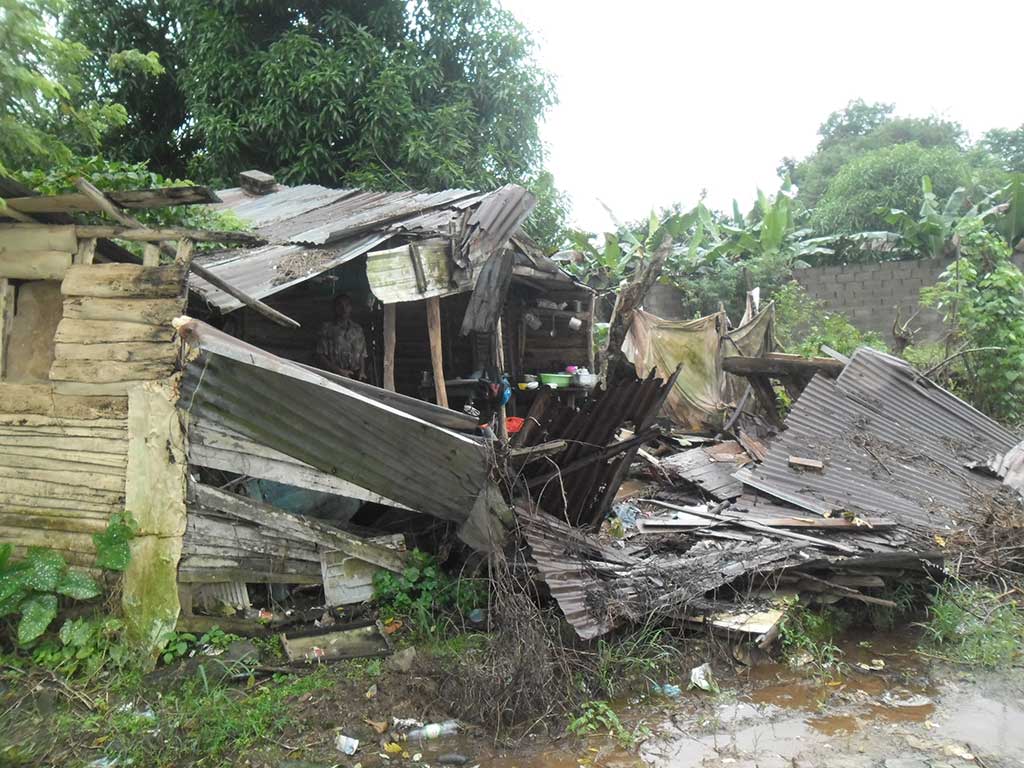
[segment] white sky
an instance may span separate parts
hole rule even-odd
[[[1019,86],[1022,56],[1018,33],[1024,26],[1024,2],[1008,0],[975,4],[942,0],[867,0],[860,2],[781,0],[776,2],[665,0],[501,0],[535,35],[540,63],[555,76],[560,104],[551,110],[541,130],[557,185],[572,196],[574,225],[599,232],[614,227],[599,199],[622,220],[634,220],[677,200],[691,206],[705,188],[711,205],[728,209],[735,196],[747,210],[759,186],[767,193],[778,189],[775,170],[784,156],[802,157],[815,149],[817,127],[829,113],[855,98],[895,103],[897,114],[919,116],[933,113],[961,122],[974,139],[991,127],[1015,127],[1024,123],[1024,101]]]

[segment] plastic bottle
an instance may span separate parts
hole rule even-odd
[[[457,721],[453,720],[449,720],[439,723],[430,723],[421,728],[417,728],[408,734],[408,739],[414,741],[434,739],[444,735],[454,734],[458,731],[459,725]]]

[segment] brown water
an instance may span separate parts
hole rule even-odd
[[[520,746],[509,752],[481,750],[457,739],[425,746],[421,762],[436,766],[440,754],[464,751],[473,758],[467,765],[485,768],[630,768],[646,766],[661,768],[882,768],[889,765],[941,768],[1024,768],[1024,670],[966,676],[952,669],[933,667],[914,651],[913,638],[877,636],[850,639],[843,647],[846,673],[827,679],[781,664],[767,664],[731,673],[720,670],[721,695],[687,691],[676,701],[655,697],[636,706],[618,707],[621,719],[630,727],[643,723],[653,732],[636,753],[625,751],[607,737],[595,737],[582,744],[567,738],[563,748]],[[680,670],[679,679],[685,679],[689,670]]]

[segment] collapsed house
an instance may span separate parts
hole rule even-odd
[[[536,387],[528,379],[574,366],[593,368],[594,294],[541,254],[520,229],[534,202],[525,190],[376,193],[313,186],[285,187],[251,172],[240,187],[215,193],[202,187],[104,194],[82,182],[76,194],[40,197],[5,180],[0,242],[0,537],[19,547],[50,546],[84,568],[93,565],[93,534],[103,530],[112,514],[128,510],[139,525],[122,594],[134,633],[153,645],[170,627],[250,629],[301,620],[270,609],[288,589],[313,591],[316,610],[366,601],[378,570],[400,571],[417,537],[451,538],[484,555],[523,545],[536,574],[581,637],[591,638],[651,616],[710,623],[769,636],[780,615],[773,602],[786,591],[888,604],[881,590],[940,565],[942,540],[977,496],[1020,485],[1022,448],[1014,436],[894,358],[864,348],[850,359],[795,359],[773,350],[771,305],[730,329],[723,315],[674,324],[637,310],[625,347],[639,375],[611,386]],[[317,334],[340,294],[349,295],[367,343],[367,382],[315,368]],[[230,211],[250,227],[246,233],[144,227],[128,210],[198,203]],[[781,381],[796,403],[783,422],[776,408],[772,380]],[[639,495],[622,493],[623,480],[638,466],[647,478]],[[116,221],[85,224],[71,217],[85,213]],[[196,250],[205,242],[241,246],[230,250]],[[608,537],[609,515],[622,526],[621,538]]]

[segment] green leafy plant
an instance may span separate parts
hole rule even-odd
[[[678,649],[670,642],[668,634],[663,628],[644,627],[623,637],[599,640],[596,647],[595,670],[597,690],[610,698],[614,698],[633,688],[651,681],[657,682],[672,673],[680,657]]]
[[[119,618],[108,616],[82,617],[65,621],[56,638],[49,638],[36,648],[32,657],[34,662],[61,672],[69,677],[79,676],[90,679],[106,668],[121,669],[131,660],[131,651],[122,638],[124,624]]]
[[[775,328],[776,336],[787,352],[810,357],[821,355],[821,346],[826,345],[845,355],[849,355],[862,345],[885,350],[884,340],[878,334],[871,332],[862,332],[850,323],[844,315],[826,311],[822,302],[811,298],[798,282],[792,281],[782,286],[770,295],[775,304]]]
[[[101,568],[113,571],[124,571],[130,559],[129,541],[133,538],[137,531],[137,525],[129,512],[117,512],[112,514],[105,530],[100,533],[93,534],[93,541],[96,548],[96,565]]]
[[[780,634],[783,653],[791,663],[797,662],[808,663],[818,672],[826,674],[841,670],[843,652],[834,642],[850,622],[849,614],[832,606],[814,610],[793,599],[788,605],[780,625]]]
[[[171,631],[166,634],[164,648],[161,657],[164,664],[169,665],[189,654],[195,646],[197,642],[197,636],[191,633]]]
[[[960,663],[989,667],[1005,666],[1019,657],[1024,647],[1024,615],[1020,607],[980,585],[963,583],[954,579],[940,584],[930,599],[927,621],[922,624],[925,631],[924,646],[933,654],[938,653],[948,660]]]
[[[401,617],[412,622],[417,629],[431,633],[435,632],[438,619],[447,611],[456,611],[461,615],[486,604],[486,586],[483,580],[450,577],[441,569],[433,555],[414,549],[409,555],[404,571],[398,574],[387,571],[378,571],[374,576],[374,597],[378,604],[382,616],[386,618]]]
[[[38,639],[57,616],[60,596],[81,600],[87,600],[100,595],[100,588],[87,574],[69,568],[63,557],[52,550],[40,547],[30,547],[24,559],[13,563],[11,559],[13,548],[11,544],[0,545],[0,617],[20,614],[16,635],[18,643],[25,646]]]
[[[620,718],[606,701],[587,701],[582,706],[582,711],[580,715],[570,721],[567,727],[568,732],[578,737],[583,737],[598,733],[605,733],[615,739],[624,749],[634,746],[638,738],[638,733],[631,731],[623,725]]]
[[[217,626],[212,627],[200,637],[196,643],[197,647],[202,649],[209,648],[219,651],[225,650],[233,643],[241,639],[238,635],[232,633],[228,633]]]

